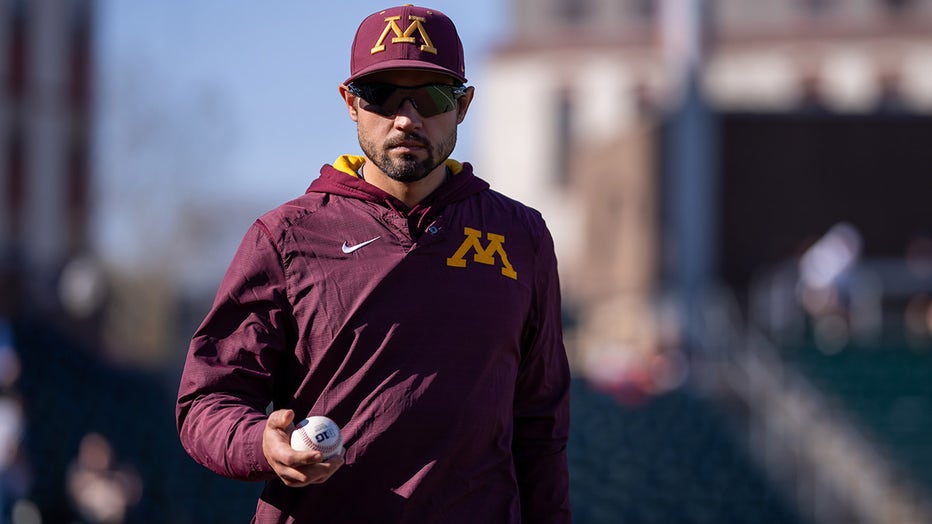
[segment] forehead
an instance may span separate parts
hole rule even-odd
[[[431,71],[410,69],[396,69],[392,70],[385,70],[373,73],[360,79],[363,82],[370,82],[387,83],[400,86],[413,86],[427,84],[460,84],[457,80],[447,75],[440,73]]]

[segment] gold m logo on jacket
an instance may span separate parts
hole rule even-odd
[[[464,231],[466,238],[459,247],[452,257],[448,258],[446,262],[449,267],[466,267],[467,263],[465,256],[471,251],[475,252],[472,259],[476,262],[489,265],[496,265],[495,255],[498,255],[502,266],[501,271],[502,275],[517,280],[517,274],[509,261],[503,246],[505,236],[487,232],[488,245],[484,248],[481,243],[482,232],[465,226]]]
[[[385,19],[387,24],[375,45],[371,50],[369,54],[374,54],[386,50],[384,42],[390,31],[395,35],[391,40],[391,44],[402,43],[416,44],[416,40],[413,35],[416,30],[425,44],[420,45],[420,50],[426,52],[433,54],[437,54],[437,50],[433,45],[424,27],[425,18],[412,15],[409,18],[410,24],[403,33],[397,22],[402,17],[398,16],[389,17]]]

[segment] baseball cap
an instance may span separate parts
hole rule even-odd
[[[401,6],[388,8],[372,14],[365,18],[358,28],[352,46],[350,65],[350,77],[343,83],[347,84],[363,76],[379,71],[395,69],[414,69],[435,71],[449,75],[461,82],[466,83],[463,46],[451,19],[441,12],[433,9],[406,4]]]

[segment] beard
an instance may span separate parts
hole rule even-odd
[[[359,143],[366,157],[390,178],[396,181],[407,183],[415,182],[424,178],[440,165],[444,163],[451,153],[456,142],[457,135],[455,126],[451,133],[440,140],[436,146],[424,137],[416,133],[409,133],[402,136],[387,140],[380,146],[370,139],[358,133]],[[420,158],[414,154],[402,154],[394,157],[389,154],[389,149],[407,141],[413,141],[422,145],[427,153],[426,158]]]

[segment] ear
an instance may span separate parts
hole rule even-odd
[[[466,116],[470,104],[473,98],[475,90],[474,86],[469,86],[463,96],[458,99],[457,120],[457,125],[463,122]]]
[[[358,122],[358,112],[357,97],[350,92],[345,84],[340,84],[339,89],[340,95],[343,99],[346,105],[350,117],[354,122]]]

